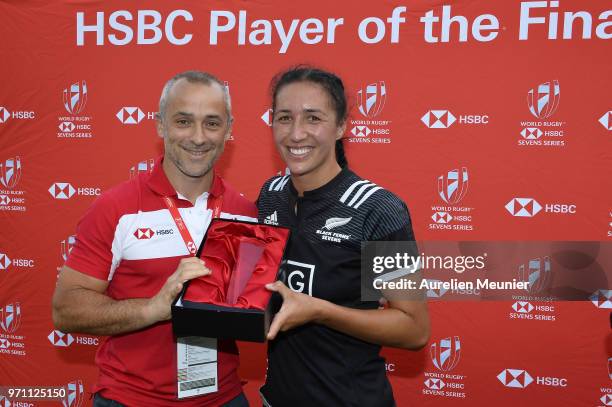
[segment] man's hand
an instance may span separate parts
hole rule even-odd
[[[151,324],[162,321],[171,319],[171,304],[182,289],[185,282],[189,280],[211,274],[211,271],[205,267],[204,261],[196,257],[182,258],[177,269],[169,278],[164,285],[156,295],[150,299],[147,309],[147,318]]]
[[[280,281],[265,285],[269,291],[279,292],[283,299],[283,303],[280,310],[275,316],[268,332],[267,339],[274,340],[279,331],[285,331],[312,321],[316,319],[320,310],[322,300],[317,299],[307,295],[293,291]]]

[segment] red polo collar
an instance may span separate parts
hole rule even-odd
[[[147,182],[148,187],[154,192],[163,196],[167,196],[176,197],[178,194],[168,179],[163,169],[162,164],[164,156],[161,156],[156,159],[150,176]],[[208,192],[214,197],[222,196],[224,189],[223,180],[219,177],[213,168],[213,179],[211,188]]]

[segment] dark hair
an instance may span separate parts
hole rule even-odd
[[[333,73],[316,68],[304,65],[298,65],[276,75],[272,80],[270,85],[272,97],[272,109],[275,110],[276,106],[276,98],[280,90],[285,86],[292,83],[301,82],[311,82],[319,85],[326,91],[330,98],[336,114],[336,124],[340,125],[346,121],[347,117],[347,100],[343,83],[341,79]],[[335,150],[337,163],[343,168],[348,165],[345,153],[342,138],[336,141]]]

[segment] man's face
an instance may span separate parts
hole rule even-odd
[[[168,95],[165,115],[158,122],[157,126],[159,135],[164,138],[165,154],[165,160],[169,161],[169,169],[175,177],[201,178],[207,175],[220,155],[223,151],[225,142],[231,133],[231,127],[226,109],[223,90],[220,85],[213,83],[208,85],[200,83],[191,83],[184,79],[179,79],[172,87]]]

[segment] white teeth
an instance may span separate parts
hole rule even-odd
[[[312,149],[312,147],[303,147],[299,148],[289,148],[290,153],[294,155],[304,155],[311,151]]]

